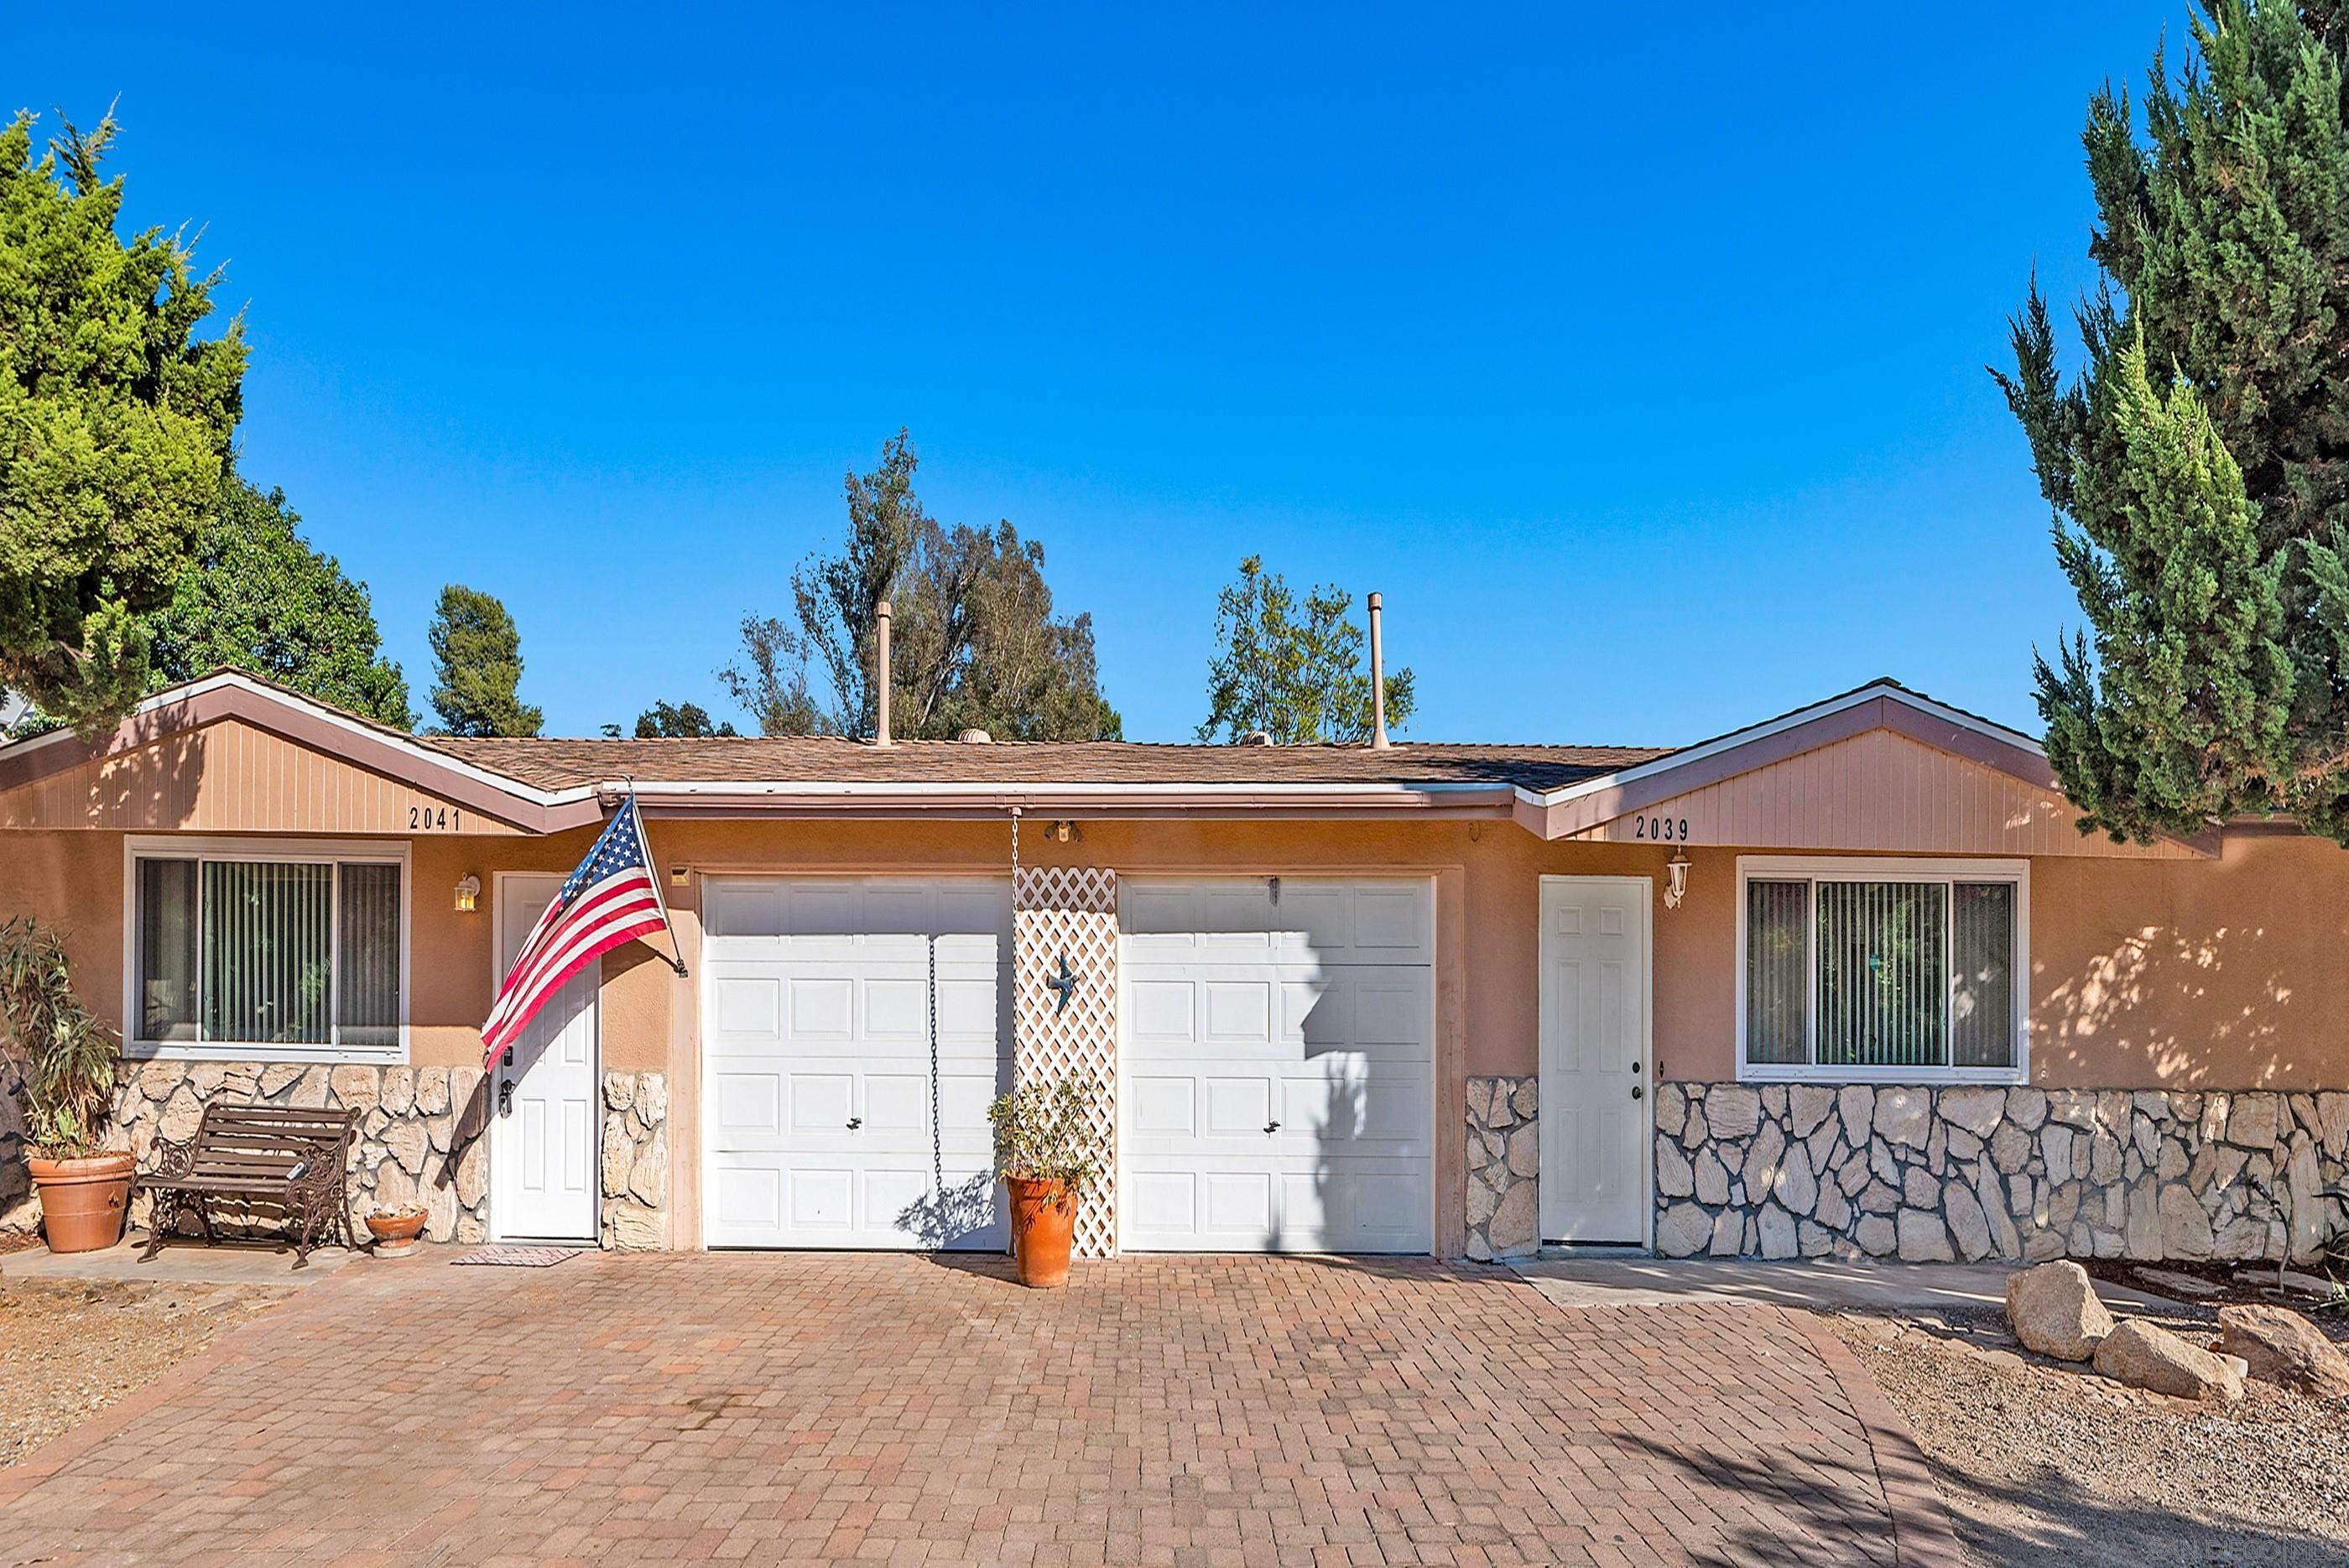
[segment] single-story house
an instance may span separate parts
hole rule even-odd
[[[426,739],[375,725],[244,674],[222,672],[159,695],[94,742],[62,732],[0,747],[0,916],[29,913],[66,932],[82,996],[122,1030],[129,1057],[119,1134],[134,1149],[189,1131],[210,1097],[367,1106],[356,1202],[424,1201],[434,1238],[543,1239],[637,1249],[1001,1246],[985,1109],[1019,1075],[1091,1074],[1112,1174],[1080,1230],[1086,1251],[1297,1250],[1506,1257],[1547,1243],[1621,1243],[1672,1254],[2271,1257],[2321,1239],[2349,1140],[2349,854],[2282,824],[2246,823],[2143,845],[2083,835],[2033,739],[1882,680],[1701,744],[1289,746],[761,739]],[[635,943],[576,979],[485,1078],[480,1030],[508,956],[628,791],[638,799],[678,944]]]

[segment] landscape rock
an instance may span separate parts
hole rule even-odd
[[[2093,1361],[2097,1373],[2130,1386],[2184,1398],[2239,1401],[2243,1394],[2243,1376],[2232,1364],[2168,1331],[2140,1318],[2120,1324],[2096,1345]]]
[[[2327,1399],[2349,1398],[2349,1357],[2304,1315],[2283,1307],[2258,1304],[2237,1304],[2220,1309],[2220,1353],[2242,1358],[2251,1376],[2302,1393]]]
[[[2012,1273],[2005,1283],[2006,1318],[2017,1339],[2034,1353],[2066,1361],[2088,1361],[2100,1342],[2115,1331],[2114,1319],[2095,1293],[2086,1271],[2075,1262],[2057,1260]]]

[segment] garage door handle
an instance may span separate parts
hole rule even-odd
[[[1266,1133],[1270,1134],[1278,1131],[1281,1124],[1277,1120],[1268,1122],[1264,1129]]]
[[[851,1117],[845,1125],[848,1130],[855,1130],[861,1127],[861,1117]]]

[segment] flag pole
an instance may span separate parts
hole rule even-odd
[[[651,850],[641,811],[636,805],[636,799],[633,775],[623,775],[629,790],[626,800],[639,844],[639,849],[649,872],[655,896],[666,929],[670,936],[674,956],[669,961],[677,975],[681,978],[688,975],[688,968],[682,957],[681,946],[661,888],[662,871]]]

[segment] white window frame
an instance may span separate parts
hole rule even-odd
[[[1868,1083],[2024,1085],[2030,1080],[2030,986],[2029,861],[2024,859],[1740,856],[1737,862],[1735,970],[1736,1076],[1741,1083]],[[1753,1063],[1748,1060],[1747,1022],[1749,883],[1756,879],[1863,882],[2005,882],[2014,887],[2013,1016],[2014,1062],[2011,1066],[1979,1067]],[[1808,1050],[1816,1054],[1817,966],[1814,952],[1806,973]]]
[[[150,836],[125,837],[123,861],[123,1055],[131,1060],[407,1064],[410,1058],[412,921],[414,915],[410,850],[406,841]],[[399,871],[398,972],[399,996],[396,1045],[295,1044],[216,1041],[158,1042],[134,1038],[143,1016],[140,994],[140,861],[171,860],[334,865],[357,863],[398,866]],[[341,913],[338,874],[331,904],[329,972],[340,981]]]

